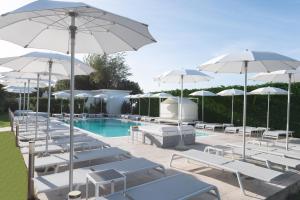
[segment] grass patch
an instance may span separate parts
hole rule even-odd
[[[10,126],[10,123],[9,118],[7,113],[1,113],[0,116],[0,129],[2,127],[6,127]]]
[[[0,167],[0,199],[15,200],[22,200],[27,199],[27,170],[21,154],[18,148],[15,147],[15,139],[14,135],[10,132],[0,132],[0,158],[1,162]]]

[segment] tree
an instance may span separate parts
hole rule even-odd
[[[86,76],[82,75],[78,76],[75,76],[75,89],[83,90],[102,89],[113,89],[128,90],[132,90],[134,94],[136,93],[140,93],[141,89],[138,83],[128,80],[128,77],[132,75],[129,71],[130,70],[129,66],[125,62],[125,58],[124,54],[120,53],[109,56],[106,54],[100,55],[92,54],[88,56],[84,59],[87,64],[94,68],[95,72],[91,73],[92,74]],[[61,80],[56,83],[55,91],[65,90],[69,90],[69,80]]]

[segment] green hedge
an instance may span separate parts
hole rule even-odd
[[[205,117],[204,115],[205,122],[222,123],[230,123],[231,119],[231,97],[225,97],[218,96],[214,97],[205,97]],[[249,95],[247,99],[247,125],[252,126],[266,126],[267,99],[267,95]],[[270,127],[274,129],[286,129],[286,124],[287,96],[278,96],[275,95],[271,96],[270,109]],[[296,83],[292,85],[291,107],[290,124],[290,130],[296,131],[296,136],[300,137],[300,83]],[[238,126],[242,125],[243,96],[235,96],[234,109],[234,124]],[[262,85],[248,86],[248,92],[261,87],[271,86],[281,88],[287,90],[287,84],[264,84]],[[151,99],[151,116],[158,116],[158,99]],[[234,88],[243,90],[243,86],[234,86],[226,87],[222,86],[220,87],[210,88],[206,90],[216,93],[226,89]],[[141,99],[141,115],[147,115],[148,103],[148,99]],[[195,89],[187,90],[184,90],[184,97],[191,97],[189,94],[200,89]],[[170,93],[175,96],[180,96],[180,90],[172,90],[170,91],[163,91]],[[201,97],[199,97],[198,114],[200,120],[201,118]],[[134,114],[138,114],[138,105],[134,110]]]

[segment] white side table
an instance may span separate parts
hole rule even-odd
[[[111,193],[114,193],[115,183],[116,182],[123,181],[124,185],[124,193],[126,189],[126,176],[123,174],[113,169],[109,169],[107,170],[98,171],[92,172],[87,174],[86,181],[86,200],[88,199],[88,188],[89,182],[93,183],[95,187],[95,198],[96,200],[99,199],[99,188],[101,185],[110,184],[111,186]]]

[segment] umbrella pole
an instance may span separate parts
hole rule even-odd
[[[73,119],[74,113],[74,72],[75,52],[75,39],[77,27],[75,25],[75,21],[76,13],[72,12],[69,13],[69,14],[71,18],[71,26],[69,27],[71,40],[71,66],[70,85],[70,132],[70,152],[69,157],[70,155],[69,166],[69,191],[72,191],[73,189],[73,159],[74,149],[73,145],[74,125]]]
[[[102,115],[102,98],[100,98],[100,111]]]
[[[288,146],[289,134],[289,127],[290,113],[290,109],[291,93],[291,78],[292,74],[290,74],[292,73],[288,74],[289,79],[288,86],[288,95],[287,110],[287,117],[286,132],[286,150],[288,150]]]
[[[25,117],[26,103],[26,82],[24,82],[24,86],[23,97],[23,113],[22,111],[23,118],[23,122]],[[27,129],[26,130],[27,132]]]
[[[202,97],[202,122],[204,122],[204,94]]]
[[[246,157],[245,158],[246,150],[246,114],[247,108],[246,110],[247,106],[247,75],[248,65],[248,61],[244,61],[244,71],[245,75],[244,80],[245,78],[244,87],[244,97],[243,114],[243,153],[242,157],[244,161]]]
[[[233,120],[234,116],[233,117],[234,113],[234,108],[233,110],[234,106],[234,95],[232,95],[232,109],[231,120],[231,124],[233,124]]]
[[[61,99],[61,116],[63,113],[63,109],[62,111],[63,107],[63,99]]]
[[[175,148],[178,150],[185,150],[187,149],[184,143],[184,141],[182,132],[181,128],[182,130],[182,111],[183,95],[183,75],[181,75],[181,89],[180,104],[180,119],[178,125],[178,127],[180,135],[180,140],[178,144]]]
[[[35,132],[35,140],[37,139],[38,125],[38,120],[39,104],[39,83],[40,75],[41,74],[37,73],[37,95],[36,99],[37,97],[36,102],[36,117]]]
[[[139,116],[140,114],[140,97],[139,99]]]
[[[51,79],[52,67],[53,61],[51,60],[50,59],[48,63],[49,65],[49,72],[48,89],[48,100],[47,117],[47,129],[46,142],[46,146],[45,153],[47,156],[48,152],[48,146],[49,134],[50,126],[49,128],[50,124],[50,114],[51,98]]]
[[[270,93],[268,93],[268,98],[267,111],[267,132],[269,129],[269,117],[270,103]]]
[[[23,109],[21,108],[22,96],[20,92],[19,95],[19,110]]]
[[[150,97],[148,100],[148,118],[150,115]]]
[[[30,86],[30,79],[28,79],[27,92],[27,109],[26,114],[27,112],[26,121],[26,132],[28,129],[28,121],[29,107],[30,96],[29,92]]]

